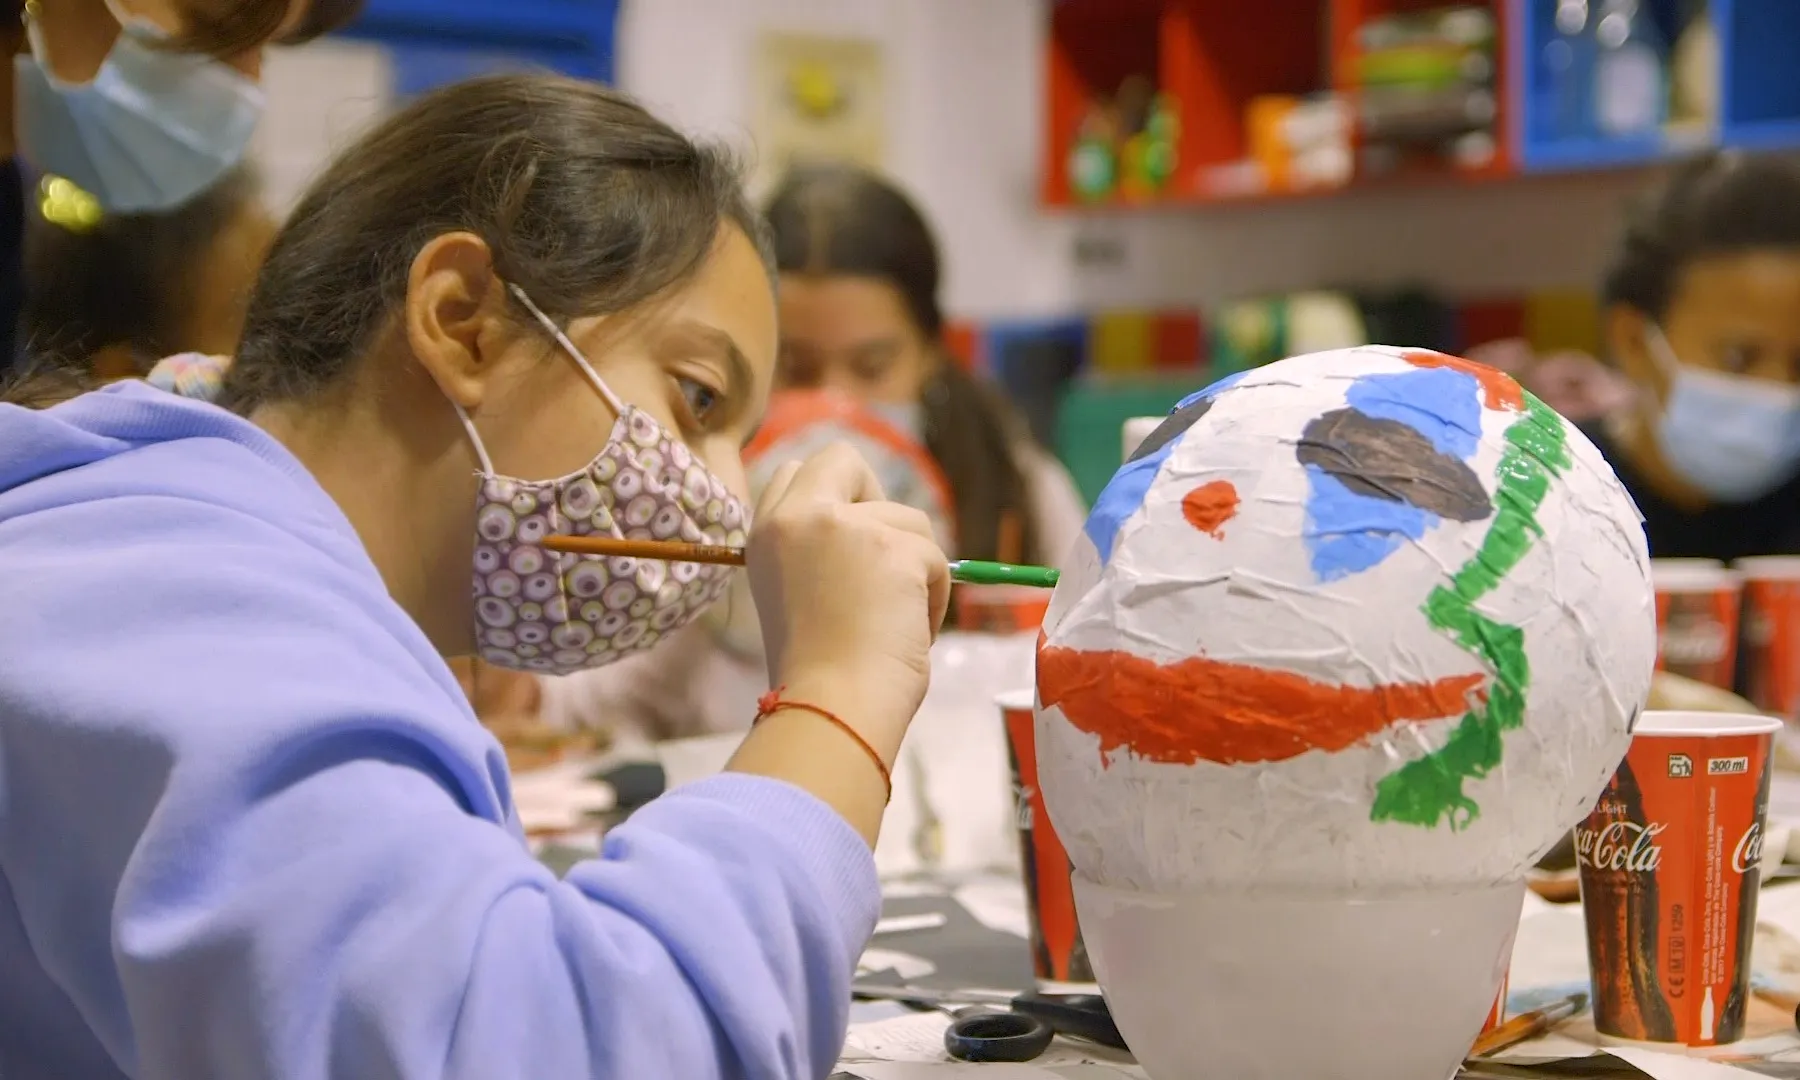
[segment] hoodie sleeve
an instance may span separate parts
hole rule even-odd
[[[835,1063],[847,1022],[850,975],[880,906],[870,853],[848,824],[804,791],[766,778],[722,776],[664,796],[607,837],[602,855],[558,880],[525,851],[512,824],[504,757],[455,696],[455,683],[383,591],[308,548],[276,562],[221,511],[184,546],[15,545],[7,560],[10,624],[1,634],[0,688],[9,712],[1,766],[0,861],[38,955],[124,1070],[139,1080],[542,1077],[620,1080],[825,1077]],[[57,822],[54,844],[21,822]]]

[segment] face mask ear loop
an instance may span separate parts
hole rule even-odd
[[[626,408],[621,400],[598,375],[587,359],[567,336],[562,329],[541,310],[518,285],[509,283],[508,290],[526,309],[577,365],[617,416],[623,416]]]
[[[495,470],[483,443],[470,417],[459,403],[451,402],[469,438],[477,456],[484,477],[495,476]]]
[[[1681,364],[1666,336],[1658,323],[1646,320],[1644,336],[1647,350],[1662,373],[1673,382],[1679,375]]]

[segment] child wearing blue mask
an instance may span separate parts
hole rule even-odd
[[[25,292],[33,286],[21,264],[26,179],[40,174],[67,178],[113,213],[148,214],[172,211],[217,185],[242,163],[264,103],[259,83],[262,47],[270,42],[299,43],[346,24],[361,11],[360,0],[13,0],[0,3],[0,43],[14,60],[13,76],[0,100],[0,374],[14,361],[14,329]]]
[[[1733,559],[1745,556],[1800,553],[1800,166],[1785,158],[1720,155],[1685,165],[1634,213],[1603,287],[1604,327],[1612,362],[1638,387],[1637,401],[1592,432],[1643,511],[1652,556]]]
[[[867,464],[841,447],[775,472],[750,519],[740,453],[764,412],[777,351],[772,259],[731,163],[600,86],[549,76],[495,76],[429,93],[368,132],[318,179],[272,243],[215,404],[126,381],[41,411],[0,403],[0,1009],[0,1075],[16,1080],[588,1077],[823,1078],[842,1047],[854,967],[880,907],[871,850],[890,788],[888,772],[925,690],[930,643],[948,600],[947,565],[924,514],[885,501]],[[608,834],[602,854],[557,878],[525,849],[502,749],[476,719],[445,658],[470,655],[513,670],[560,675],[635,656],[698,617],[730,584],[718,567],[558,555],[543,542],[556,533],[744,544],[774,688],[725,774],[669,793]]]

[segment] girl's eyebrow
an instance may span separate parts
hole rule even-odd
[[[727,385],[725,389],[727,397],[735,401],[747,400],[754,390],[755,381],[751,366],[745,355],[731,335],[711,324],[687,318],[676,324],[675,329],[692,337],[723,360]]]
[[[722,359],[726,378],[725,397],[733,409],[741,410],[746,407],[754,391],[755,379],[748,359],[731,335],[715,326],[695,319],[685,319],[674,325],[677,332],[689,335],[705,348]],[[745,435],[742,445],[747,446],[754,440],[761,427],[761,421]]]

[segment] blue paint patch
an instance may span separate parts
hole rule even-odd
[[[1097,550],[1102,566],[1107,564],[1120,529],[1127,519],[1142,507],[1146,495],[1162,465],[1188,432],[1184,432],[1151,453],[1124,465],[1101,492],[1084,526],[1084,531]]]
[[[1229,375],[1182,399],[1170,411],[1171,415],[1196,402],[1213,398],[1229,389],[1250,373],[1250,368]]]
[[[1346,392],[1347,405],[1368,417],[1400,422],[1423,434],[1439,451],[1465,461],[1473,457],[1479,443],[1482,409],[1480,384],[1472,375],[1449,368],[1423,368],[1412,371],[1371,375],[1355,380]]]
[[[1305,466],[1310,488],[1302,534],[1316,578],[1328,583],[1377,566],[1409,540],[1419,540],[1438,520],[1437,516],[1412,505],[1355,492],[1320,467]]]

